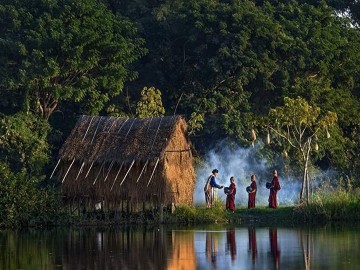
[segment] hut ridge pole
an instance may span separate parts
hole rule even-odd
[[[129,168],[122,181],[120,184],[120,187],[122,185],[126,178],[131,169],[135,162],[135,159],[134,159],[131,164]]]
[[[148,182],[147,187],[148,187],[150,183],[155,171],[158,164],[160,158],[158,158],[155,165],[152,173]]]
[[[111,170],[113,166],[114,162],[113,160],[110,165],[106,176],[104,180],[105,183]]]
[[[53,176],[53,175],[57,168],[61,160],[61,158],[60,158],[57,163],[50,176],[50,180]]]
[[[71,168],[75,161],[75,158],[74,158],[69,167],[62,180],[62,184],[63,183],[65,179]]]
[[[93,115],[90,121],[84,136],[83,137],[82,142],[83,142],[88,132],[92,122],[94,118],[94,117]]]
[[[111,192],[116,181],[121,170],[123,166],[123,163],[125,162],[122,162],[120,167],[116,175],[110,190]]]
[[[94,186],[98,178],[105,163],[105,161],[103,161],[103,162],[96,177],[93,183]]]
[[[83,162],[76,177],[75,180],[77,180],[79,176],[82,171],[83,168],[85,164],[85,162]]]
[[[102,117],[103,116],[100,116],[97,126],[94,132],[94,134],[90,143],[91,145],[97,133],[97,131],[99,127]]]
[[[140,174],[137,179],[136,183],[138,183],[141,176],[145,168],[148,163],[148,160],[147,160],[142,169]]]
[[[91,169],[92,168],[95,161],[94,160],[91,164],[89,169],[86,175],[85,176],[86,179],[89,174]]]
[[[118,131],[117,132],[118,135],[125,124],[128,120],[128,118],[126,119],[125,120],[121,125]]]

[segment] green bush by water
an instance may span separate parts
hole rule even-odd
[[[211,223],[226,223],[232,214],[226,211],[225,210],[225,206],[219,202],[214,207],[209,209],[204,206],[192,207],[185,205],[177,207],[174,213],[165,217],[165,222],[170,223],[184,223],[188,224]]]

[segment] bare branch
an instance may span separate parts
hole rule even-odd
[[[265,126],[269,128],[273,131],[278,135],[283,138],[287,141],[288,141],[291,146],[295,148],[297,148],[290,139],[290,138],[279,132],[279,131],[272,127],[268,125]]]

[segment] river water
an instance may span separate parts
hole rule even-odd
[[[328,225],[319,227],[288,228],[284,227],[241,227],[221,226],[186,228],[164,226],[148,228],[113,228],[109,229],[89,228],[75,228],[29,229],[20,231],[0,230],[0,269],[6,270],[11,269],[37,270],[42,269],[170,269],[182,270],[205,269],[360,269],[360,226],[356,225],[349,226],[343,225]]]

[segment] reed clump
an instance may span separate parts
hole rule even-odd
[[[319,221],[360,221],[360,192],[357,190],[351,191],[347,191],[341,188],[328,192],[321,191],[314,193],[309,203],[307,204],[302,204],[298,206],[294,209],[298,217],[302,217],[306,220]]]

